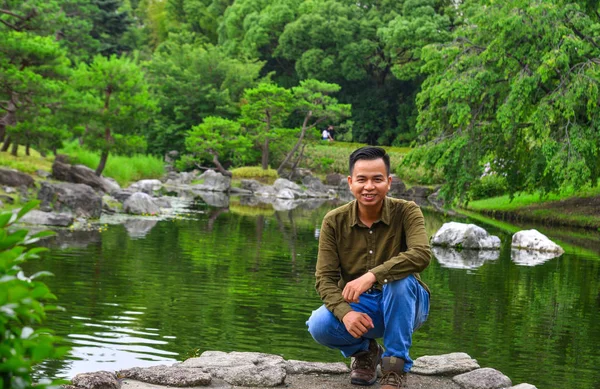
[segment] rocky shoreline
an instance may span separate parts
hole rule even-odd
[[[343,389],[358,388],[349,383],[348,374],[350,370],[343,362],[333,363],[310,362],[294,360],[285,360],[281,356],[251,352],[234,352],[206,351],[201,356],[168,366],[164,365],[142,368],[135,368],[113,372],[102,371],[80,374],[73,378],[70,385],[64,385],[65,389],[165,389],[170,387],[191,388],[272,388],[283,387],[297,389],[339,388]],[[535,389],[535,386],[525,383],[514,385],[509,377],[494,368],[480,367],[477,361],[464,353],[457,352],[438,356],[424,356],[416,359],[408,379],[408,388],[449,389]],[[373,388],[380,387],[376,383]]]

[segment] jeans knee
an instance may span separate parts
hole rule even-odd
[[[389,290],[394,294],[397,294],[401,296],[405,296],[412,292],[414,294],[415,287],[417,282],[413,275],[410,275],[404,278],[394,281],[386,285]]]
[[[330,337],[330,327],[335,324],[337,320],[329,310],[328,310],[323,306],[318,309],[312,312],[312,314],[306,323],[308,327],[308,331],[314,339],[316,341],[321,344],[327,344]]]

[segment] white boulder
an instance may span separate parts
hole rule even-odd
[[[473,224],[469,224],[454,222],[450,222],[444,224],[432,238],[431,244],[435,246],[454,247],[459,247],[465,249],[500,249],[500,239],[496,236],[491,236],[482,228]]]
[[[563,249],[544,235],[535,229],[525,230],[515,233],[512,238],[512,247],[520,249],[533,250],[544,252],[553,252],[561,254],[564,253]]]

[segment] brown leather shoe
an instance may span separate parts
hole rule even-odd
[[[404,365],[405,361],[403,359],[395,357],[383,357],[382,360],[382,378],[380,379],[381,389],[398,389],[407,387],[406,382],[406,374],[404,371]]]
[[[360,351],[351,356],[354,358],[351,368],[350,380],[352,384],[359,385],[373,385],[377,380],[377,365],[380,363],[383,352],[382,348],[374,339],[370,339],[369,348],[365,351]]]

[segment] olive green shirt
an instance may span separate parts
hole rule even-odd
[[[427,286],[421,281],[418,273],[424,270],[430,262],[431,254],[429,243],[425,228],[423,215],[419,207],[413,202],[386,197],[383,204],[381,218],[369,228],[360,221],[358,214],[358,204],[356,200],[329,212],[324,218],[319,238],[319,246],[316,270],[316,288],[325,305],[340,321],[352,309],[341,295],[345,284],[371,271],[376,277],[376,282],[373,287],[379,289],[385,284],[413,274],[429,293]]]

